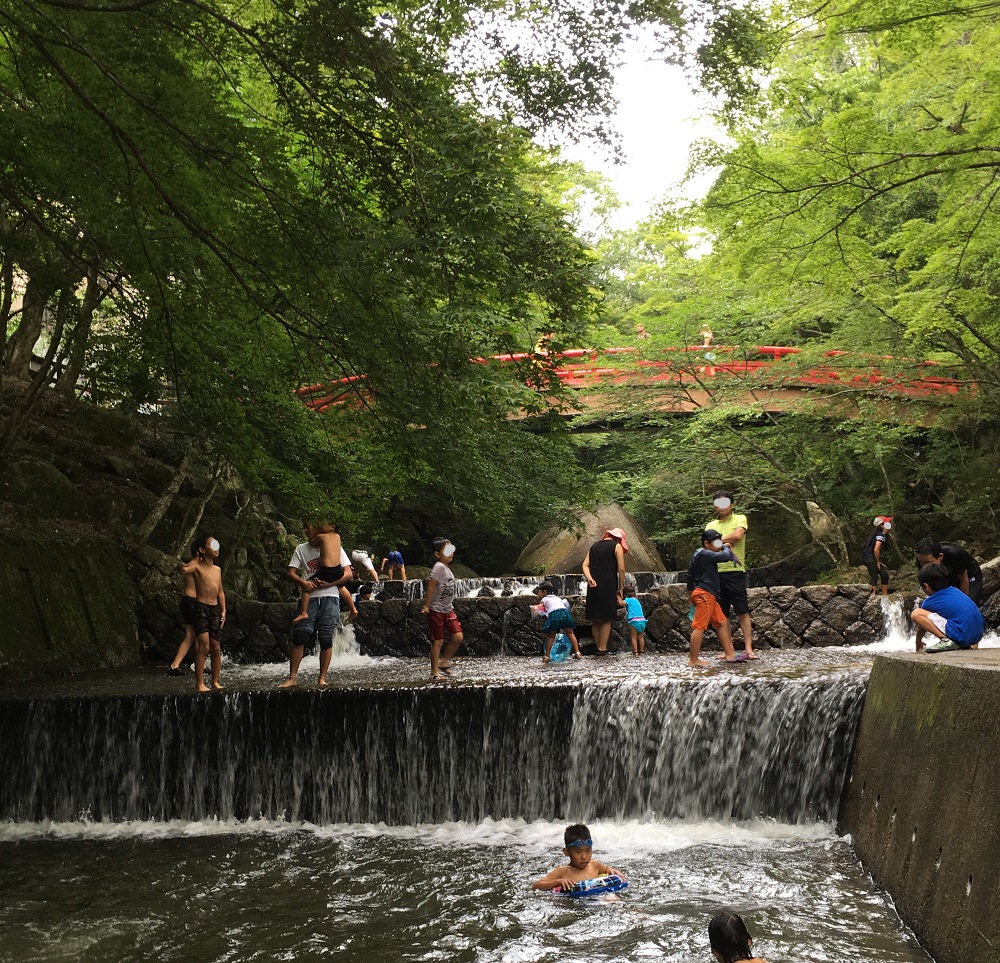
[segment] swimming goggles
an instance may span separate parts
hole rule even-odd
[[[568,844],[567,848],[576,848],[593,847],[593,840],[589,838],[585,839],[578,839],[573,841]]]

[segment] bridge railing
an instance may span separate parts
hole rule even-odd
[[[706,384],[736,377],[761,388],[790,389],[878,390],[915,398],[942,398],[976,390],[974,385],[948,375],[930,373],[941,364],[932,360],[916,361],[833,350],[822,352],[831,364],[796,364],[803,350],[793,346],[694,345],[665,348],[664,357],[648,358],[635,346],[496,354],[469,359],[474,364],[517,364],[544,361],[553,366],[553,374],[569,389],[592,389],[602,384],[663,385]],[[305,405],[317,411],[358,402],[359,397],[372,392],[366,375],[360,374],[295,389]],[[917,378],[906,376],[912,368],[928,370]]]

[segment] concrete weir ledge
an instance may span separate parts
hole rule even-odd
[[[875,881],[891,894],[900,913],[938,963],[1000,963],[1000,661],[1000,649],[936,654],[890,654],[875,657],[840,812],[840,829],[851,834],[856,851]]]

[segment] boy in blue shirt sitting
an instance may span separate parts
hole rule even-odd
[[[950,585],[949,572],[941,563],[927,563],[919,569],[918,578],[927,597],[912,610],[910,618],[917,627],[916,638],[916,652],[924,651],[923,636],[928,632],[937,638],[938,642],[925,649],[930,653],[976,648],[985,631],[984,619],[978,607],[964,592]]]

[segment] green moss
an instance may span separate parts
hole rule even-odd
[[[7,677],[22,678],[38,675],[58,675],[137,662],[138,650],[134,592],[121,550],[108,538],[69,527],[61,529],[50,524],[14,531],[8,526],[0,531],[0,578],[8,589],[0,595],[0,623],[5,627],[0,636],[0,662]]]
[[[51,464],[40,459],[26,458],[10,464],[0,480],[0,498],[19,506],[37,516],[71,519],[85,519],[88,515],[88,508],[86,499],[76,486]]]

